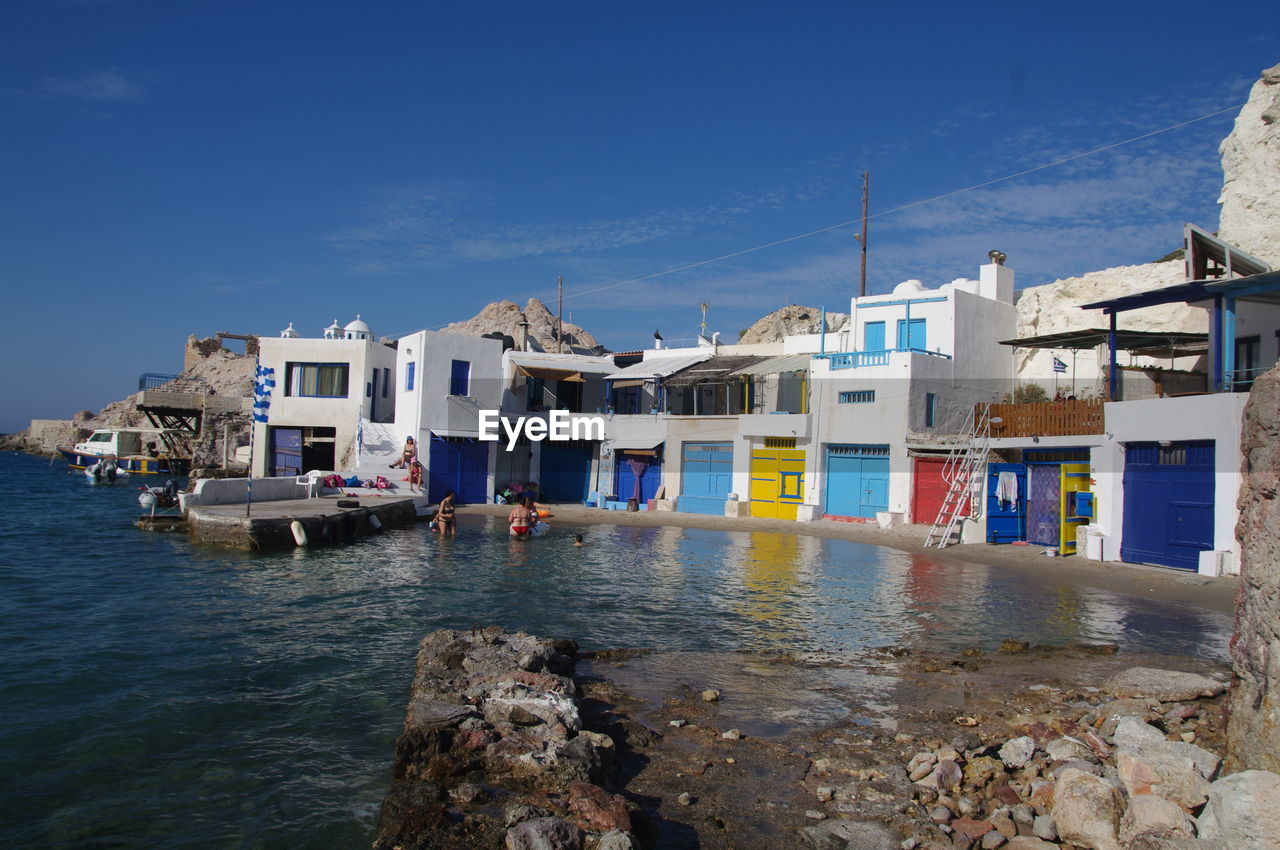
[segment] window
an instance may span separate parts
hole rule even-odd
[[[95,433],[90,436],[88,442],[110,442],[113,435],[108,432],[106,433]]]
[[[450,395],[461,396],[465,396],[469,395],[469,369],[470,365],[469,361],[453,360],[452,362],[450,386]]]
[[[390,368],[385,368],[382,370],[383,374],[383,378],[381,392],[382,398],[387,398],[391,381],[391,372]]]
[[[405,391],[414,391],[415,371],[415,361],[409,361],[406,366]]]
[[[936,424],[936,405],[937,397],[935,393],[926,393],[925,400],[925,409],[924,413],[925,419],[925,427],[934,427]]]
[[[838,402],[842,404],[871,403],[875,401],[875,390],[864,390],[862,391],[847,391],[839,393]]]
[[[345,398],[348,394],[349,363],[295,363],[291,362],[286,364],[286,380],[285,395],[295,397]]]
[[[885,350],[885,324],[882,320],[877,322],[868,322],[864,324],[864,340],[863,351],[880,351]]]
[[[905,319],[898,320],[897,327],[897,349],[905,349],[926,350],[926,320],[922,318],[914,318],[909,320]]]
[[[613,390],[615,412],[619,414],[637,414],[641,412],[640,408],[642,400],[640,386],[632,386],[628,387],[620,387]]]
[[[764,440],[764,448],[771,448],[794,449],[797,442],[796,438],[766,437]]]
[[[532,412],[543,411],[545,404],[545,379],[538,377],[526,377],[526,410]]]

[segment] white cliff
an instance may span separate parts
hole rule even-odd
[[[1220,198],[1220,234],[1225,240],[1280,269],[1280,63],[1263,72],[1260,80],[1253,86],[1249,99],[1237,117],[1232,132],[1220,146],[1225,181]]]

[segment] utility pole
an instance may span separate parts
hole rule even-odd
[[[557,353],[562,353],[563,349],[562,340],[563,293],[563,276],[559,276],[558,281],[558,301],[557,320],[556,341]]]
[[[861,231],[856,237],[860,244],[860,285],[859,296],[866,296],[867,262],[868,212],[869,186],[869,172],[863,171]]]

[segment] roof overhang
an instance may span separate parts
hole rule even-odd
[[[1116,329],[1116,349],[1156,356],[1169,356],[1170,352],[1177,352],[1179,357],[1185,354],[1199,354],[1207,349],[1209,337],[1208,333],[1143,331]],[[1086,329],[1001,341],[1000,344],[1018,348],[1071,350],[1076,351],[1093,349],[1109,343],[1111,331],[1104,329]]]
[[[585,381],[580,372],[567,369],[560,369],[521,365],[516,365],[516,375],[532,378],[540,378],[546,380],[554,380],[580,382]]]

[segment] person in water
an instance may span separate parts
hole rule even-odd
[[[580,532],[573,535],[574,538],[573,547],[582,547],[586,545],[583,540],[583,536]]]
[[[455,496],[454,491],[448,490],[440,502],[436,516],[436,530],[442,534],[456,534],[456,524],[454,500]]]
[[[401,458],[396,462],[389,464],[389,468],[410,468],[413,463],[417,461],[418,455],[417,445],[412,436],[406,438]]]
[[[510,512],[508,518],[511,536],[517,538],[530,535],[534,521],[533,513],[529,506],[530,499],[523,497],[518,499],[516,504]]]

